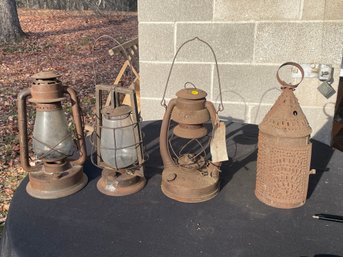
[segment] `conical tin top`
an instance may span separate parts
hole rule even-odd
[[[298,100],[295,96],[293,91],[302,81],[304,77],[304,72],[303,68],[299,64],[292,62],[286,62],[280,66],[277,72],[276,76],[278,81],[282,86],[282,92],[278,99],[266,115],[263,120],[259,126],[260,131],[264,132],[264,133],[278,137],[303,137],[311,135],[312,130],[299,104]],[[297,84],[293,85],[285,82],[280,78],[279,74],[279,70],[285,66],[293,66],[299,69],[302,75],[301,80]]]
[[[259,126],[260,131],[278,137],[302,137],[307,136],[311,134],[312,130],[298,102],[298,100],[295,96],[292,89],[284,88],[281,94],[275,103],[266,115],[263,120]]]

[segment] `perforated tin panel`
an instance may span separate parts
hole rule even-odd
[[[306,142],[307,138],[298,138],[299,141],[298,146],[288,146],[277,144],[275,144],[275,137],[259,132],[259,144],[257,164],[256,189],[255,193],[258,199],[269,205],[280,208],[291,208],[298,207],[304,204],[306,200],[311,157],[311,150],[312,144],[303,144]]]

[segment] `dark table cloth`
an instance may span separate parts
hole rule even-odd
[[[185,204],[174,201],[163,195],[160,189],[162,163],[159,154],[159,137],[160,121],[145,122],[143,127],[145,148],[149,156],[145,169],[145,173],[148,180],[146,187],[141,191],[133,195],[122,197],[111,197],[101,194],[95,187],[101,171],[96,168],[88,161],[84,168],[89,178],[89,184],[78,193],[64,198],[53,200],[41,200],[30,197],[25,190],[27,178],[20,185],[13,198],[7,220],[2,240],[1,257],[67,257],[146,256],[150,257],[161,256],[167,257],[184,256],[226,256],[274,256],[343,256],[343,223],[314,220],[311,215],[318,213],[343,214],[343,154],[313,140],[312,168],[317,169],[317,174],[310,177],[310,185],[307,202],[303,207],[288,210],[272,208],[258,201],[254,195],[256,163],[257,126],[244,124],[232,123],[227,124],[227,145],[229,150],[230,160],[222,166],[222,182],[220,194],[208,202],[193,204]]]

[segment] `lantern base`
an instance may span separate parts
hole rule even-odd
[[[218,194],[219,190],[219,169],[213,165],[209,165],[207,175],[203,175],[199,170],[180,167],[169,167],[163,170],[162,177],[162,181],[161,188],[163,193],[168,197],[177,201],[188,203],[194,203],[203,202],[209,200],[213,198]]]
[[[305,203],[305,199],[304,201],[291,203],[292,202],[280,202],[280,200],[275,200],[267,198],[259,194],[255,191],[255,195],[257,198],[259,200],[265,204],[272,207],[277,208],[284,209],[288,209],[297,208],[303,206]]]
[[[146,179],[142,176],[138,176],[135,172],[131,175],[124,171],[116,171],[112,169],[107,169],[105,168],[102,173],[101,177],[97,183],[97,187],[100,192],[107,195],[112,196],[123,196],[133,194],[143,189],[146,183]]]
[[[54,199],[64,197],[75,193],[83,188],[87,184],[88,180],[87,176],[83,172],[83,168],[79,165],[74,165],[64,171],[56,173],[51,172],[47,173],[43,165],[40,171],[29,173],[29,182],[26,188],[27,193],[33,197],[41,199]]]

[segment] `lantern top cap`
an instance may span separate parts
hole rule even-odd
[[[132,112],[132,108],[130,106],[126,105],[122,105],[114,108],[111,106],[107,106],[102,109],[101,112],[103,115],[109,118],[116,118],[121,116],[128,115]]]
[[[36,80],[38,80],[43,79],[41,80],[50,79],[55,79],[61,76],[55,71],[53,70],[49,70],[47,71],[42,71],[33,75],[34,76],[30,77]]]
[[[305,137],[310,135],[312,131],[311,127],[310,127],[305,115],[302,110],[291,88],[285,88],[275,103],[266,115],[261,123],[260,122],[259,128],[261,132],[278,137],[289,137],[294,138],[301,137]]]
[[[193,100],[196,100],[205,98],[207,95],[208,94],[204,91],[200,89],[196,88],[187,88],[179,90],[176,94],[176,96],[181,98]]]

